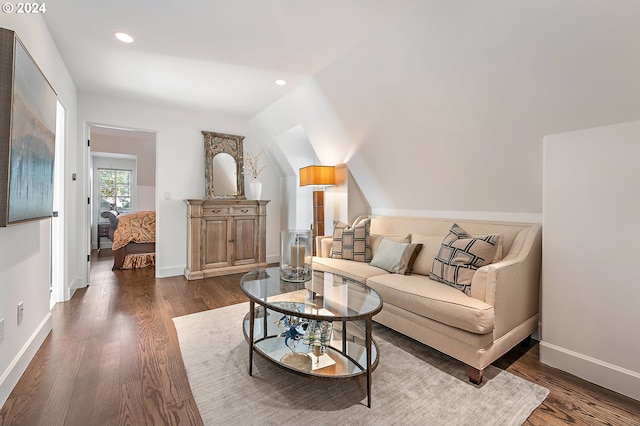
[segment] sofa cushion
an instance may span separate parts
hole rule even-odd
[[[412,274],[413,273],[429,276],[434,259],[442,243],[442,235],[436,236],[432,236],[415,234],[411,234],[411,243],[416,244],[422,244],[423,246],[414,262]]]
[[[372,258],[372,254],[370,242],[370,219],[368,218],[352,226],[340,221],[334,221],[334,225],[333,240],[331,250],[329,257],[337,259],[353,260],[361,262],[370,262]]]
[[[314,257],[312,259],[312,266],[314,270],[329,272],[339,274],[356,280],[365,283],[367,278],[372,276],[389,274],[389,272],[377,267],[369,265],[371,263],[358,262],[341,259]]]
[[[496,257],[500,240],[500,235],[494,234],[478,237],[473,237],[455,223],[443,240],[440,248],[434,260],[429,277],[469,294],[473,276],[478,268],[492,263]]]
[[[427,318],[473,333],[480,334],[490,333],[494,328],[495,320],[493,307],[482,301],[467,296],[463,293],[452,287],[420,275],[407,275],[390,274],[374,276],[367,279],[366,283],[380,294],[385,304],[390,304]]]
[[[410,274],[412,270],[415,260],[422,247],[422,244],[414,244],[398,242],[387,239],[382,239],[372,260],[371,265],[381,268],[391,273]]]

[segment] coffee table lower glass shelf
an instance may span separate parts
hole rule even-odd
[[[318,377],[335,378],[341,378],[357,376],[367,372],[367,362],[364,329],[355,323],[348,321],[332,322],[333,330],[330,342],[325,353],[320,354],[313,350],[319,346],[305,344],[302,339],[295,343],[289,342],[289,347],[285,342],[285,338],[281,336],[285,330],[277,324],[284,314],[271,309],[266,310],[266,320],[264,315],[265,309],[261,307],[256,309],[254,324],[254,340],[253,349],[262,357],[295,373]],[[249,343],[251,314],[249,312],[244,319],[243,329],[245,338]],[[378,350],[376,342],[372,341],[372,360],[371,371],[376,369],[378,361]],[[264,334],[264,323],[268,326]]]

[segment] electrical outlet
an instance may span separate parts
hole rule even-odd
[[[24,310],[24,306],[23,302],[21,302],[18,304],[17,313],[17,323],[20,325],[23,319]]]
[[[0,344],[4,339],[4,319],[0,319]]]

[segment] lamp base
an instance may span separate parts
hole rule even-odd
[[[320,190],[313,191],[313,252],[315,256],[316,250],[315,242],[317,236],[323,236],[325,227],[324,218],[324,191]]]

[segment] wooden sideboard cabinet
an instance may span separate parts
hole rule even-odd
[[[258,268],[266,267],[266,207],[269,201],[265,200],[212,199],[208,200],[190,199],[185,201],[187,205],[187,265],[183,275],[189,280],[245,272]]]

